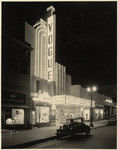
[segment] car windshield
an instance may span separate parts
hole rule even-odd
[[[76,122],[81,123],[82,122],[81,119],[77,119],[73,121]]]
[[[81,119],[78,119],[77,122],[80,123],[82,122]]]

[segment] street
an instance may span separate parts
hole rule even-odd
[[[28,147],[31,148],[71,148],[88,149],[116,149],[116,136],[117,132],[116,130],[116,126],[112,125],[114,126],[107,126],[96,129],[91,131],[91,135],[87,136],[84,134],[77,134],[74,138],[70,137],[66,137],[60,140],[54,140],[49,142],[41,143],[43,144],[38,144]]]

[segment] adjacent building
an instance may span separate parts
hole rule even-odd
[[[30,128],[31,121],[30,118],[31,106],[30,87],[30,54],[32,50],[32,48],[29,44],[25,42],[21,42],[10,36],[5,34],[3,34],[2,39],[2,111],[1,109],[2,117],[2,128],[8,128],[13,129],[11,128],[23,129]]]
[[[116,107],[111,97],[105,96],[107,95],[100,94],[96,92],[92,93],[87,92],[86,88],[84,88],[80,85],[73,85],[71,86],[70,87],[70,95],[74,95],[73,96],[82,98],[91,100],[91,94],[93,94],[93,100],[95,103],[95,108],[92,110],[94,110],[93,113],[93,119],[96,120],[106,118],[114,117],[116,114],[116,110],[115,112]]]

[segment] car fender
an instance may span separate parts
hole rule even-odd
[[[62,129],[58,129],[55,131],[60,132],[62,131]]]
[[[90,126],[86,125],[86,129],[89,129],[90,132]]]

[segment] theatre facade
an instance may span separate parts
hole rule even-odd
[[[87,91],[87,90],[80,85],[72,85],[71,76],[66,73],[66,67],[59,63],[55,61],[55,57],[56,45],[55,41],[56,37],[56,15],[54,14],[55,10],[53,6],[50,6],[47,10],[48,16],[45,22],[42,18],[36,22],[32,27],[29,23],[25,23],[25,41],[31,44],[33,51],[31,51],[30,68],[30,94],[32,98],[32,106],[31,117],[30,119],[33,125],[38,127],[45,126],[56,125],[64,123],[67,118],[82,117],[86,120],[90,120],[91,95]],[[93,115],[92,115],[94,120],[103,119],[105,115],[111,117],[114,105],[111,98],[107,98],[105,96],[95,92],[92,103]],[[106,102],[106,99],[111,100]]]

